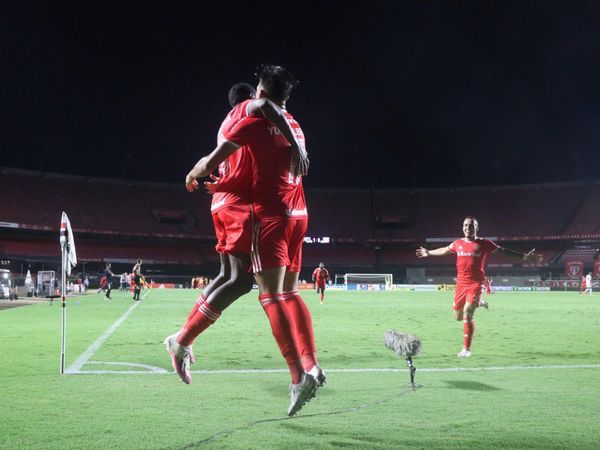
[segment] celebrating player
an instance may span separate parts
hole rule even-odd
[[[324,382],[324,374],[317,364],[312,323],[309,311],[298,292],[298,278],[301,265],[302,244],[307,225],[307,212],[302,185],[302,177],[308,162],[304,145],[304,136],[299,125],[285,109],[285,104],[295,83],[293,76],[281,66],[262,66],[258,74],[257,101],[249,102],[246,109],[251,112],[224,135],[225,139],[211,154],[201,159],[188,175],[187,184],[191,184],[199,177],[206,176],[222,161],[241,147],[247,146],[252,156],[253,179],[252,190],[253,208],[257,220],[251,255],[253,271],[260,290],[259,299],[269,319],[274,337],[289,367],[292,376],[291,399],[288,414],[293,415],[314,395],[316,388]],[[274,102],[282,109],[286,124],[282,127],[250,111],[262,101],[262,105]]]
[[[329,273],[324,267],[324,263],[320,262],[318,267],[314,270],[312,276],[312,280],[315,286],[316,290],[319,295],[320,292],[320,304],[323,304],[324,300],[324,293],[326,286],[327,280],[328,282],[330,278]]]
[[[140,300],[140,294],[144,280],[141,270],[142,264],[142,260],[138,259],[136,263],[132,268],[132,272],[134,279],[134,285],[135,283],[134,291],[133,300],[138,301]]]
[[[471,357],[471,346],[475,329],[474,315],[479,303],[482,291],[482,284],[485,279],[485,263],[488,256],[497,251],[506,256],[521,258],[526,261],[541,262],[542,256],[534,253],[535,248],[527,253],[521,253],[499,246],[490,240],[477,237],[479,227],[477,219],[468,215],[463,222],[463,228],[464,238],[456,240],[447,246],[431,250],[421,247],[416,250],[416,255],[421,258],[432,256],[442,256],[450,254],[456,254],[457,280],[453,307],[455,320],[463,320],[464,336],[463,349],[458,353],[457,357]]]

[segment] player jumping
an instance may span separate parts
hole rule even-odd
[[[310,313],[298,291],[298,277],[301,265],[302,245],[307,225],[307,212],[302,184],[303,162],[308,163],[304,146],[304,136],[298,123],[285,110],[285,104],[295,83],[290,73],[281,66],[262,66],[258,74],[257,100],[243,106],[248,112],[256,102],[274,103],[283,111],[285,119],[284,128],[265,119],[263,115],[249,114],[224,135],[225,140],[209,155],[201,159],[188,175],[188,186],[196,178],[209,175],[216,165],[241,148],[248,148],[252,157],[253,175],[252,192],[253,208],[256,219],[252,244],[252,268],[260,291],[259,300],[269,319],[273,335],[290,370],[292,382],[288,415],[293,415],[314,395],[316,388],[324,382],[324,374],[317,364],[312,324]]]

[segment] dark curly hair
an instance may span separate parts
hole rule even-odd
[[[254,87],[248,83],[241,82],[233,85],[229,91],[228,96],[229,103],[232,108],[238,104],[244,101],[255,97],[256,91]]]

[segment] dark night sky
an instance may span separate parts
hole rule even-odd
[[[287,66],[302,81],[287,105],[305,129],[312,165],[306,187],[429,187],[524,183],[599,178],[600,158],[600,2],[514,1],[366,2],[356,6],[304,1],[268,9],[264,1],[236,8],[230,1],[207,9],[206,2],[196,2],[192,8],[169,2],[78,3],[40,2],[6,8],[0,13],[1,165],[100,176],[180,182],[197,159],[214,147],[217,128],[228,110],[226,92],[235,81],[253,81],[252,74],[258,63],[273,62]],[[141,164],[133,166],[130,156]]]

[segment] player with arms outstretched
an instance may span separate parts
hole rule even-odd
[[[320,262],[318,267],[314,269],[312,276],[312,280],[315,286],[318,295],[320,292],[320,303],[323,304],[324,300],[324,294],[327,282],[329,281],[330,277],[328,270],[324,267],[324,263]]]
[[[464,238],[456,240],[447,246],[431,250],[421,247],[416,251],[416,255],[421,258],[432,256],[442,256],[452,254],[456,254],[457,281],[453,307],[455,320],[463,321],[464,336],[463,343],[463,349],[458,353],[457,357],[471,357],[471,346],[475,329],[474,318],[475,311],[479,307],[479,303],[485,278],[485,263],[488,256],[496,252],[508,256],[520,258],[527,261],[542,262],[542,257],[534,252],[535,248],[527,253],[522,253],[499,246],[491,240],[479,238],[477,234],[479,227],[477,219],[468,215],[463,222],[463,230]]]

